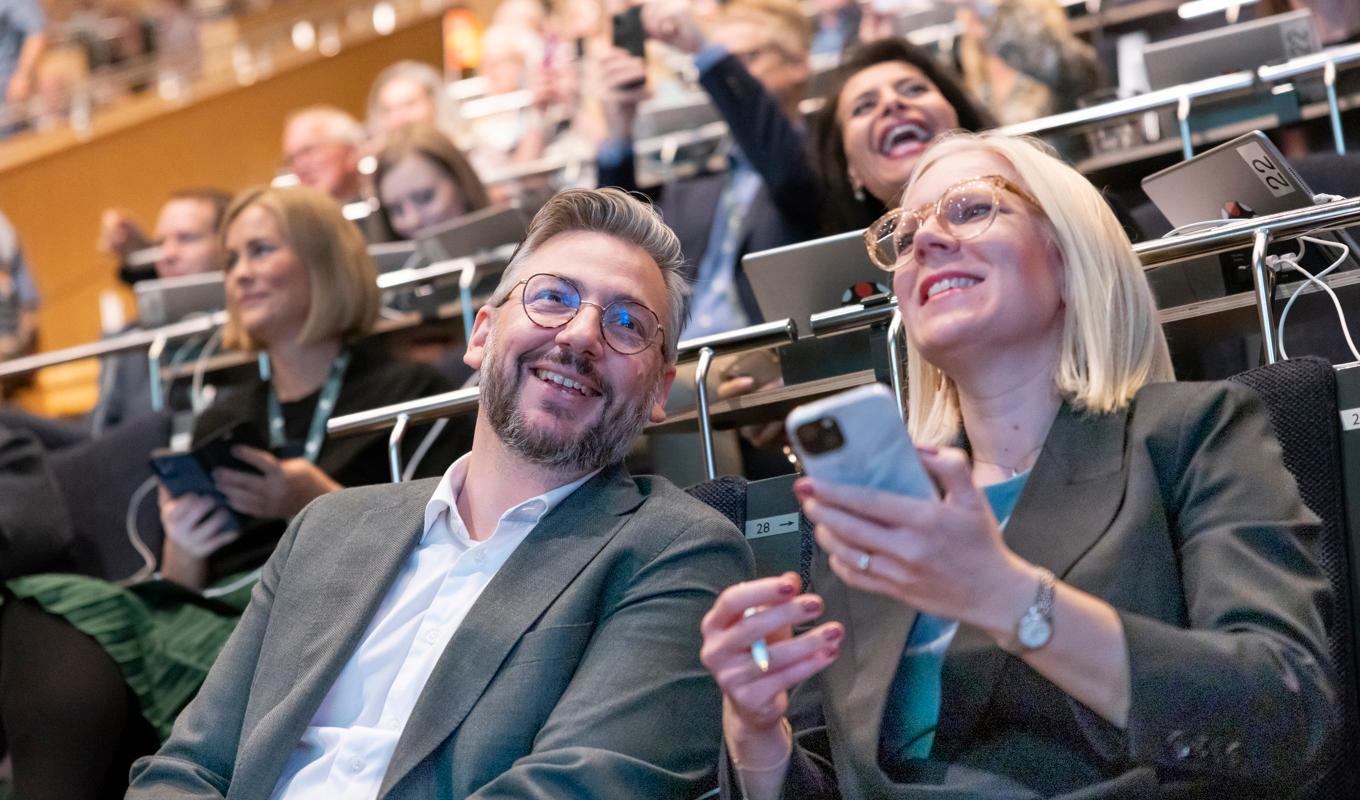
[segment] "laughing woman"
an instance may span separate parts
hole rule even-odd
[[[1173,384],[1165,343],[1138,260],[1096,189],[1033,142],[994,136],[955,136],[924,154],[900,204],[865,235],[874,261],[891,270],[909,341],[909,430],[943,496],[928,502],[802,478],[796,488],[819,544],[811,594],[801,594],[794,574],[739,584],[724,592],[704,621],[703,659],[724,691],[729,793],[750,798],[1083,797],[1281,796],[1309,778],[1325,750],[1335,695],[1321,621],[1329,586],[1311,555],[1319,523],[1302,505],[1259,400],[1249,390],[1225,383]],[[767,671],[754,664],[750,646],[761,636],[769,640]],[[823,719],[795,740],[788,720]],[[801,701],[818,694],[821,714],[802,715]],[[805,680],[811,692],[797,694],[791,714],[788,691]],[[826,618],[795,637],[790,628]]]

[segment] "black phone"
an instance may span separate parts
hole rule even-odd
[[[645,57],[645,48],[646,34],[641,17],[641,6],[633,6],[622,12],[613,15],[612,22],[613,42],[615,46],[623,49],[635,57]],[[640,80],[626,88],[632,88],[643,85]]]
[[[189,453],[160,448],[152,452],[150,458],[152,470],[175,498],[186,493],[205,494],[221,498],[211,477],[213,470],[222,467],[255,474],[261,474],[257,468],[237,458],[231,451],[237,445],[245,445],[262,449],[267,449],[267,443],[253,423],[246,421],[233,424],[210,435]]]

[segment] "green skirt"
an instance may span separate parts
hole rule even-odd
[[[217,584],[232,590],[210,600],[169,581],[153,580],[125,587],[95,578],[64,574],[46,574],[8,580],[4,595],[34,601],[50,614],[62,617],[79,630],[97,641],[118,665],[139,702],[142,714],[164,740],[168,736],[175,719],[197,692],[217,656],[237,624],[247,604],[255,581],[238,574]]]

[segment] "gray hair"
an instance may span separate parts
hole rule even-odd
[[[338,107],[327,105],[312,105],[293,111],[286,117],[284,127],[286,131],[295,124],[313,124],[323,128],[331,140],[351,146],[357,147],[364,143],[366,137],[363,126],[352,116]]]
[[[597,189],[569,189],[556,194],[537,213],[528,227],[525,238],[516,250],[489,302],[493,306],[500,306],[518,281],[522,263],[549,240],[561,234],[580,231],[605,234],[638,247],[647,253],[660,269],[666,288],[668,306],[661,314],[663,327],[663,352],[667,362],[675,361],[680,332],[685,322],[690,283],[686,275],[680,242],[674,232],[662,221],[660,213],[649,203],[616,188]]]

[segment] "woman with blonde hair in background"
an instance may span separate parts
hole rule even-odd
[[[223,335],[226,346],[260,355],[260,377],[226,389],[194,422],[195,446],[246,425],[263,446],[236,445],[230,450],[237,463],[212,470],[213,494],[173,494],[163,485],[157,489],[164,535],[156,578],[124,585],[73,575],[40,575],[9,580],[0,598],[0,711],[12,750],[15,795],[29,799],[123,796],[131,760],[154,751],[182,707],[191,699],[246,605],[260,567],[271,554],[289,520],[314,498],[346,486],[389,481],[386,434],[378,433],[334,440],[325,435],[328,418],[446,391],[450,385],[432,368],[389,360],[379,343],[365,341],[378,315],[376,273],[361,234],[328,196],[307,187],[251,189],[236,198],[223,221],[228,321]],[[416,468],[422,474],[438,474],[457,454],[457,444],[438,434]],[[423,429],[407,438],[406,464],[426,437]]]

